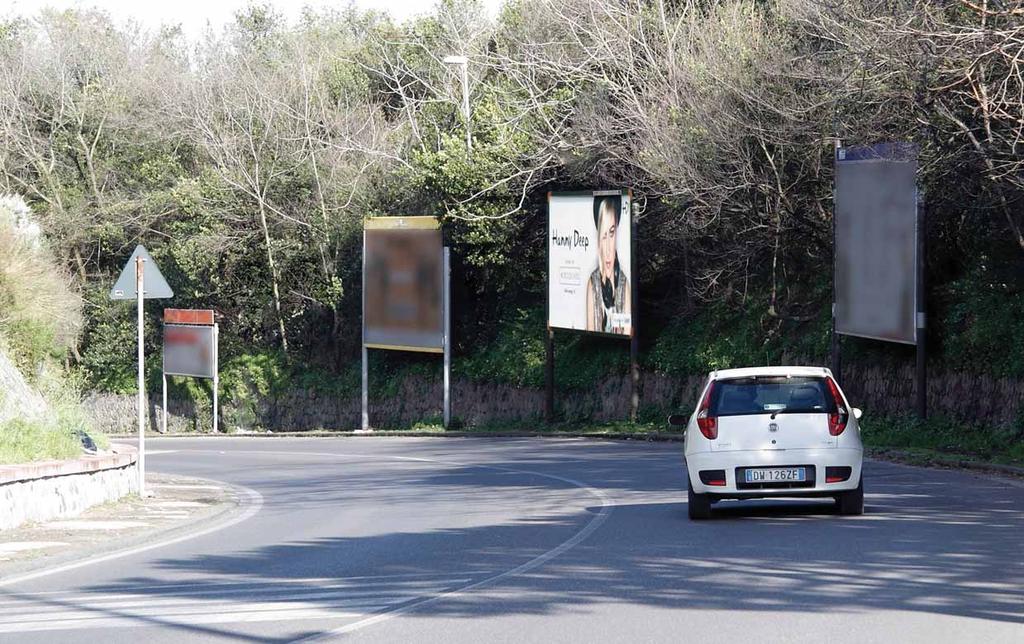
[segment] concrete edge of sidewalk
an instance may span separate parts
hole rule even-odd
[[[45,559],[35,558],[7,565],[0,580],[0,588],[63,571],[99,563],[149,549],[168,545],[213,532],[234,524],[236,517],[243,517],[252,506],[250,491],[245,488],[212,479],[174,475],[176,479],[190,481],[198,484],[217,485],[228,498],[212,507],[211,511],[173,524],[120,537],[97,544],[91,544],[71,548],[66,552],[49,555]]]
[[[548,438],[553,439],[576,438],[619,441],[662,442],[683,442],[684,434],[672,432],[630,433],[507,431],[446,431],[378,430],[366,432],[356,430],[336,431],[320,431],[298,432],[261,432],[225,434],[173,433],[164,434],[152,433],[146,435],[156,438],[309,438],[375,437],[380,438],[397,437],[438,438]],[[1011,477],[1024,478],[1024,467],[1020,467],[955,457],[949,459],[929,458],[921,454],[895,448],[865,447],[865,455],[870,458],[941,469],[961,469]],[[121,439],[133,438],[134,435],[118,435],[110,438]]]

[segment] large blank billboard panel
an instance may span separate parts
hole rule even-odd
[[[549,197],[548,246],[548,323],[550,327],[609,334],[630,337],[633,332],[631,305],[632,274],[631,199],[628,191],[597,191],[582,193],[553,193]]]
[[[444,319],[443,314],[443,241],[438,221],[431,217],[384,217],[367,220],[365,228],[364,254],[364,344],[371,347],[438,352],[443,350]]]
[[[175,375],[208,378],[214,378],[217,372],[215,327],[211,326],[197,326],[177,324],[164,324],[163,370],[166,375]]]
[[[917,242],[916,151],[912,146],[888,144],[870,147],[841,149],[837,151],[835,174],[835,278],[836,330],[843,334],[911,344],[916,343],[917,275]]]

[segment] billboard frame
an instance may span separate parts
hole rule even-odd
[[[165,309],[163,322],[164,334],[164,343],[161,363],[162,379],[162,412],[161,417],[162,433],[167,434],[167,421],[169,414],[167,406],[167,388],[168,376],[187,377],[213,380],[212,405],[212,433],[218,433],[219,405],[219,326],[215,320],[215,312],[211,309]],[[212,377],[204,375],[173,373],[166,372],[166,330],[167,326],[187,327],[212,328],[213,340],[213,363],[214,367]]]
[[[545,290],[545,390],[544,419],[549,424],[555,422],[555,377],[554,330],[594,337],[612,338],[616,340],[630,340],[630,421],[636,422],[639,406],[640,384],[638,356],[638,299],[636,219],[632,188],[624,189],[577,190],[567,191],[548,191],[545,210],[545,259],[547,271]],[[550,322],[551,304],[550,273],[551,249],[551,199],[558,196],[618,196],[629,199],[630,235],[630,331],[628,335],[551,326]]]
[[[369,349],[403,351],[443,355],[443,425],[447,430],[451,421],[451,341],[450,322],[451,318],[450,251],[444,244],[444,235],[440,220],[433,216],[417,215],[413,216],[382,216],[365,218],[363,224],[362,256],[361,333],[361,415],[360,432],[372,432],[369,415]],[[439,230],[442,236],[442,347],[426,347],[367,342],[366,313],[367,305],[366,270],[366,243],[368,230]]]
[[[915,346],[915,410],[917,418],[927,419],[926,264],[927,245],[926,210],[919,187],[915,180],[914,201],[915,218],[914,227],[914,292],[912,309],[914,313],[914,338],[912,342],[880,337],[868,334],[844,332],[838,329],[837,301],[838,252],[836,224],[835,175],[840,163],[869,162],[873,159],[885,161],[898,161],[912,155],[915,163],[919,153],[918,145],[906,142],[892,142],[844,147],[838,137],[834,140],[833,159],[834,166],[833,189],[832,236],[833,258],[831,324],[831,365],[834,378],[842,384],[842,335]]]

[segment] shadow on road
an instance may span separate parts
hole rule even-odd
[[[837,517],[831,500],[722,502],[716,505],[714,521],[688,522],[680,488],[681,470],[661,460],[653,477],[638,477],[635,457],[627,460],[620,451],[614,459],[570,467],[557,459],[507,460],[491,467],[565,472],[611,492],[611,513],[602,527],[575,548],[535,569],[433,604],[418,614],[424,617],[475,619],[512,614],[546,615],[604,604],[634,604],[686,610],[841,612],[909,611],[1024,624],[1024,495],[993,482],[977,482],[971,489],[959,489],[948,480],[923,480],[911,469],[872,463],[866,476],[868,512],[862,517]],[[252,600],[266,604],[299,601],[331,611],[355,606],[365,614],[390,610],[485,580],[522,564],[568,539],[602,509],[584,491],[566,484],[492,468],[485,477],[477,466],[452,466],[433,470],[364,471],[305,479],[301,491],[288,493],[283,484],[270,513],[300,506],[335,512],[376,498],[376,511],[361,516],[365,522],[389,512],[444,501],[451,512],[493,494],[519,494],[527,507],[532,494],[572,494],[578,500],[574,507],[494,524],[296,540],[231,554],[162,559],[159,564],[168,579],[192,579],[186,586],[154,578],[133,578],[83,589],[91,593],[123,593],[161,598],[180,596],[201,601],[237,601],[251,589]]]

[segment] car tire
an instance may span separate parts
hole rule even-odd
[[[701,494],[693,492],[692,485],[688,485],[688,511],[689,519],[694,520],[705,520],[711,518],[711,500],[707,494]]]
[[[838,508],[841,515],[861,515],[864,511],[864,499],[863,478],[861,478],[856,489],[839,494],[837,497]]]

